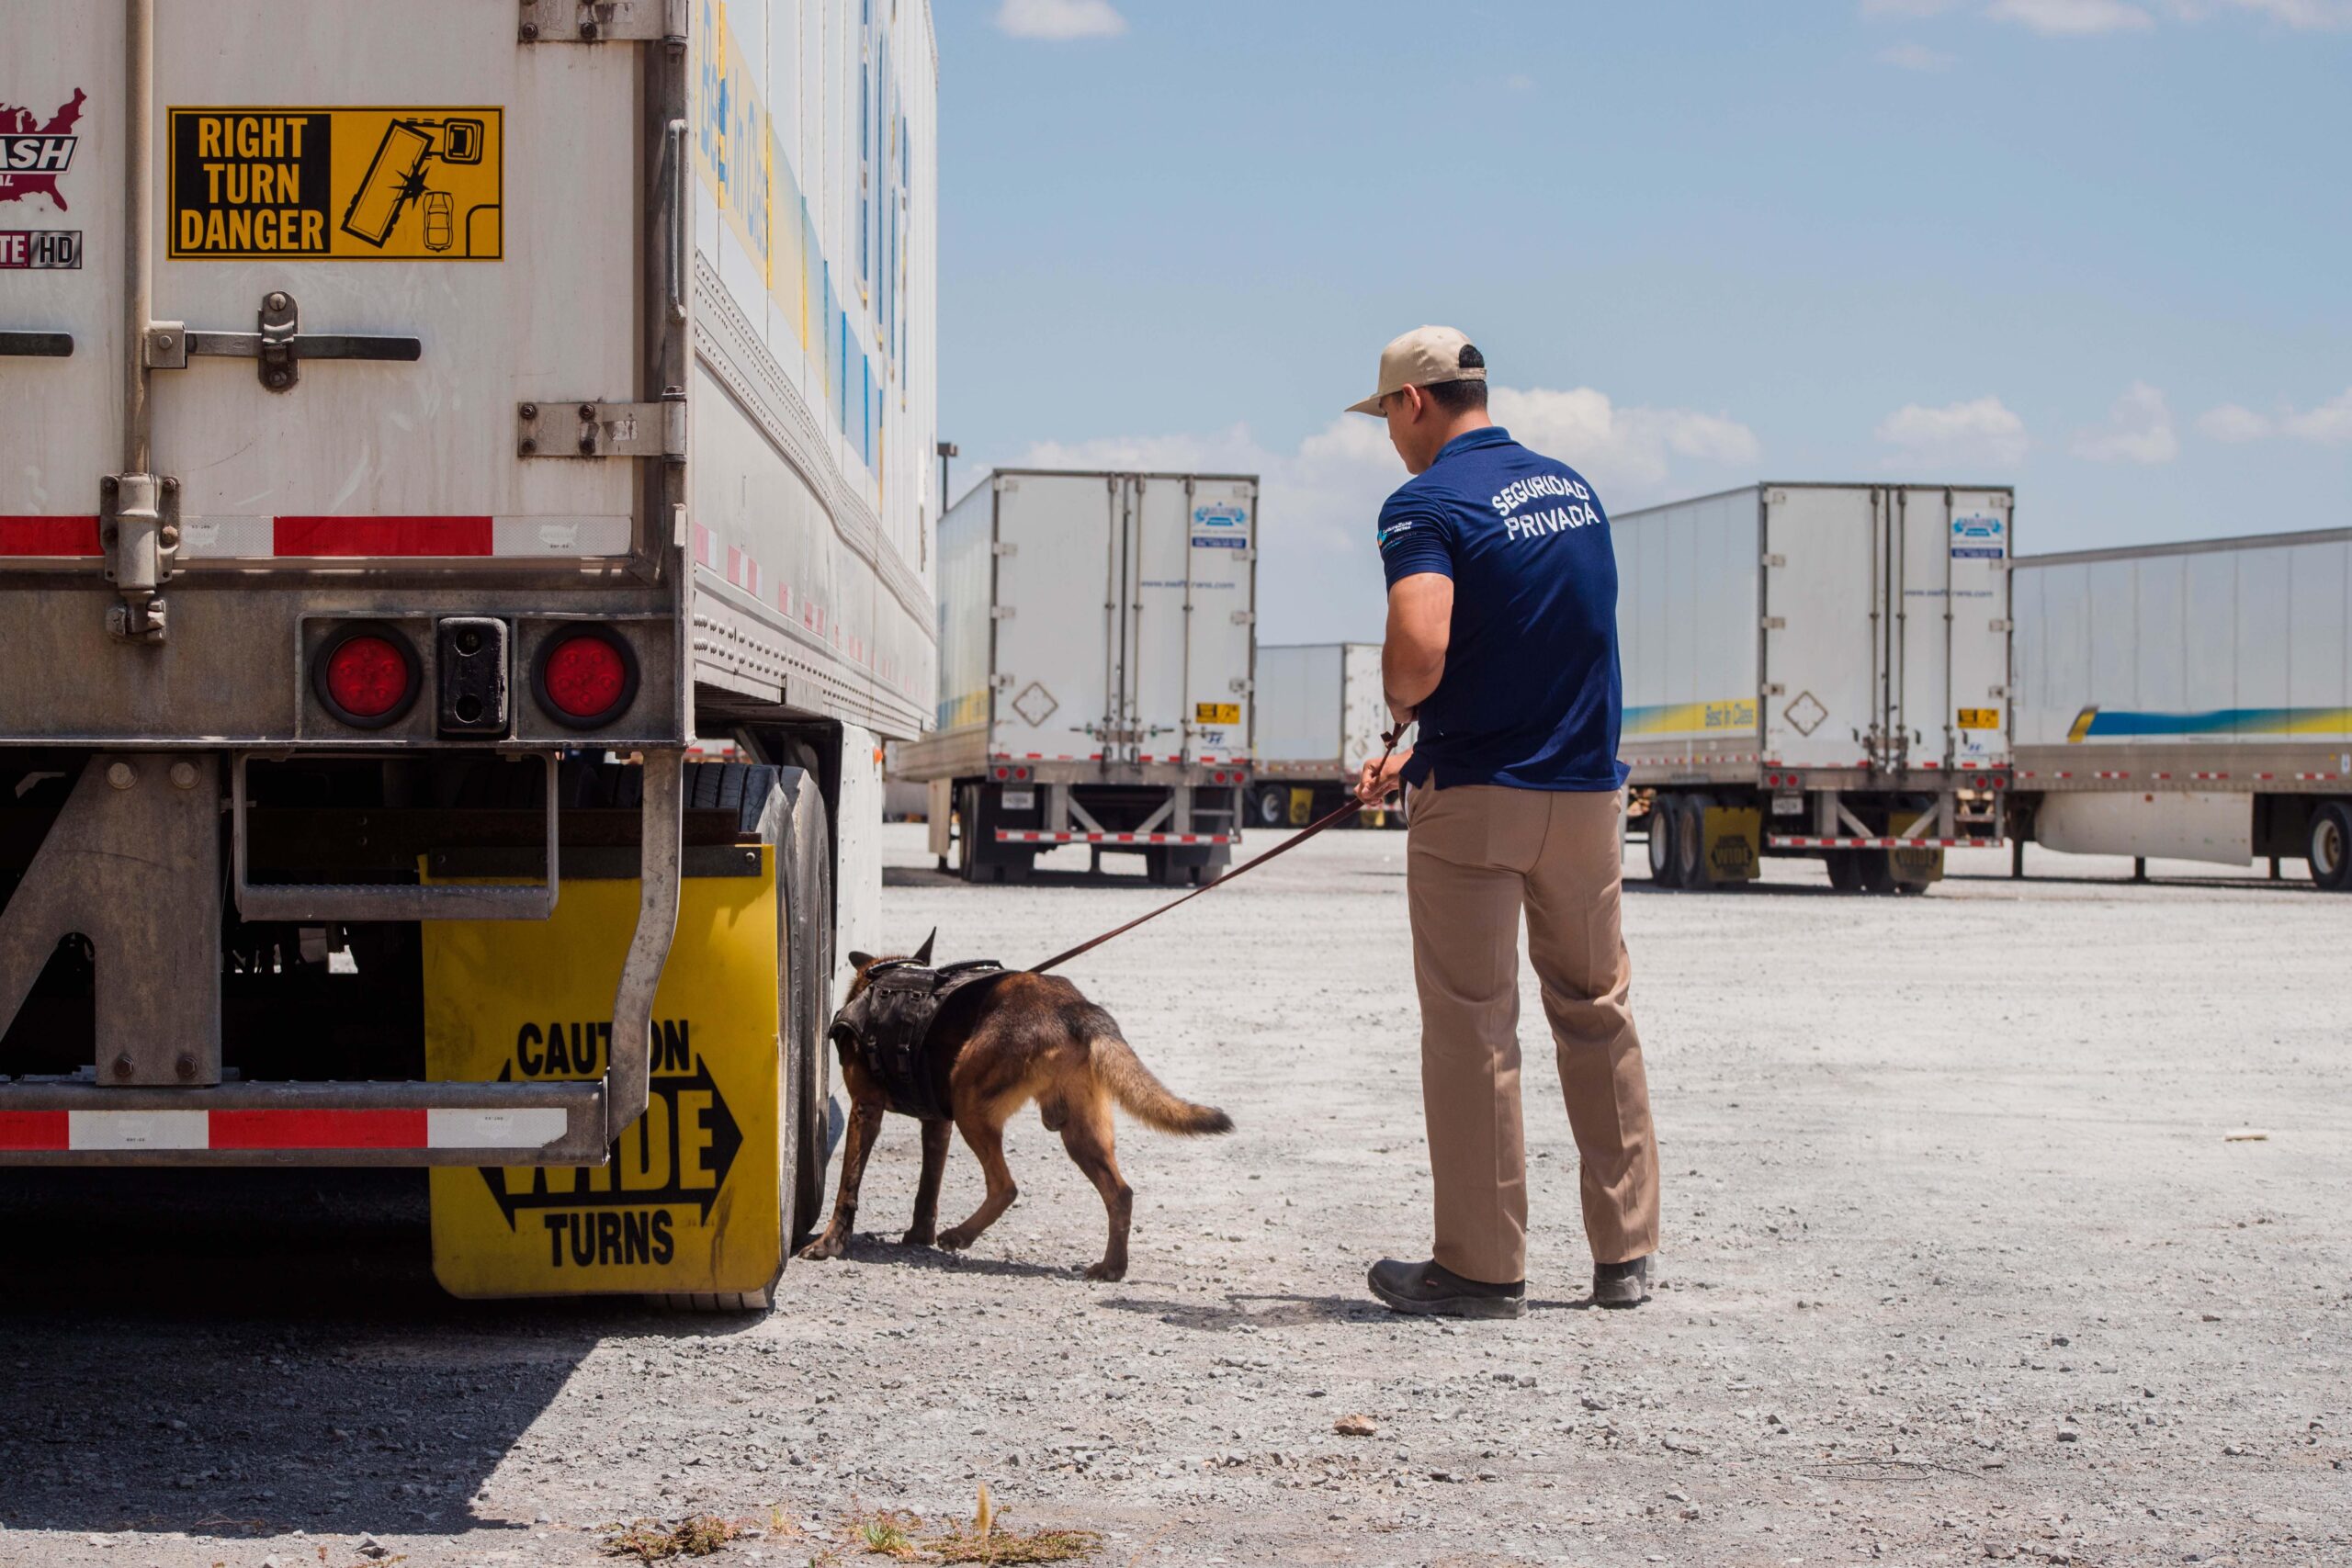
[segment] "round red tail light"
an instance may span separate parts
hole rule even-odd
[[[321,702],[336,719],[358,728],[381,728],[398,721],[412,706],[421,686],[421,665],[412,644],[395,629],[378,623],[356,622],[338,626],[321,645],[313,664],[313,687]]]
[[[534,682],[538,701],[550,716],[569,728],[586,729],[603,727],[619,716],[634,700],[639,676],[635,656],[627,640],[608,626],[587,626],[560,631],[542,645],[535,663]]]

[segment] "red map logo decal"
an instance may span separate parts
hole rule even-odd
[[[69,208],[57,185],[70,164],[77,141],[74,132],[87,96],[85,91],[76,89],[71,99],[44,124],[38,124],[31,110],[0,103],[0,201],[22,200],[34,194],[47,195],[62,212]]]

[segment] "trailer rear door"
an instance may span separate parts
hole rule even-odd
[[[181,326],[150,334],[154,471],[177,479],[184,565],[347,569],[355,559],[511,558],[566,567],[630,550],[637,464],[577,459],[580,403],[632,403],[642,387],[639,285],[649,169],[635,48],[519,43],[516,8],[469,0],[406,0],[399,6],[319,6],[312,0],[239,0],[227,39],[221,6],[157,6],[152,141],[153,320]],[[93,512],[100,475],[120,471],[124,285],[123,6],[50,1],[14,17],[0,101],[28,99],[39,118],[78,102],[77,146],[52,197],[33,198],[39,226],[76,231],[79,265],[6,290],[4,328],[55,324],[76,336],[71,359],[11,362],[0,435],[0,518]],[[519,450],[519,406],[560,407],[561,461],[527,460]],[[416,340],[413,361],[372,356],[334,338]],[[290,365],[251,345],[262,333],[292,336]],[[51,566],[96,574],[95,542]]]
[[[1107,739],[1120,726],[1115,662],[1119,649],[1124,497],[1121,485],[1108,475],[1019,473],[995,479],[994,692],[989,752],[1026,760],[1084,761],[1115,753]]]
[[[1884,685],[1885,526],[1882,491],[1867,487],[1774,486],[1765,491],[1766,590],[1763,607],[1765,761],[1804,768],[1852,768],[1870,765],[1880,758]]]

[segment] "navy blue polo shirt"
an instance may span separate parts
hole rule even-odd
[[[1520,446],[1499,426],[1464,433],[1443,446],[1430,468],[1398,488],[1381,509],[1377,537],[1387,583],[1431,571],[1455,581],[1450,636],[1442,679],[1419,709],[1419,740],[1403,775],[1409,784],[1431,779],[1437,787],[1485,784],[1552,791],[1611,791],[1623,786],[1626,771],[1617,759],[1623,710],[1616,626],[1617,573],[1605,511],[1587,482],[1570,468]]]

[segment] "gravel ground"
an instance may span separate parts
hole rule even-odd
[[[2352,1562],[2352,1135],[2345,998],[2352,903],[2287,884],[2200,874],[2128,886],[2119,863],[2038,858],[2052,879],[2010,883],[2004,856],[1955,857],[1955,878],[1920,899],[1831,897],[1815,865],[1776,862],[1764,886],[1719,897],[1631,892],[1628,929],[1664,1159],[1666,1235],[1652,1303],[1632,1314],[1589,1311],[1570,1143],[1546,1049],[1529,1052],[1532,1311],[1519,1324],[1453,1325],[1390,1317],[1363,1295],[1370,1259],[1426,1250],[1426,1199],[1399,834],[1336,834],[1073,968],[1170,1086],[1234,1113],[1232,1137],[1183,1144],[1122,1123],[1122,1163],[1136,1190],[1134,1269],[1116,1285],[1077,1277],[1101,1247],[1101,1204],[1034,1117],[1011,1130],[1020,1203],[964,1258],[901,1248],[917,1142],[895,1118],[871,1169],[854,1257],[791,1271],[788,1308],[761,1320],[672,1316],[621,1304],[448,1303],[428,1280],[421,1180],[395,1172],[0,1175],[0,1563],[47,1568],[593,1562],[610,1521],[707,1512],[757,1520],[717,1562],[826,1562],[852,1506],[967,1513],[983,1481],[1010,1523],[1102,1530],[1102,1563],[1403,1563]],[[889,829],[885,912],[910,944],[936,921],[942,956],[1033,960],[1164,897],[1134,881],[970,889],[932,874],[918,828]],[[942,1218],[978,1201],[978,1168],[957,1149]]]

